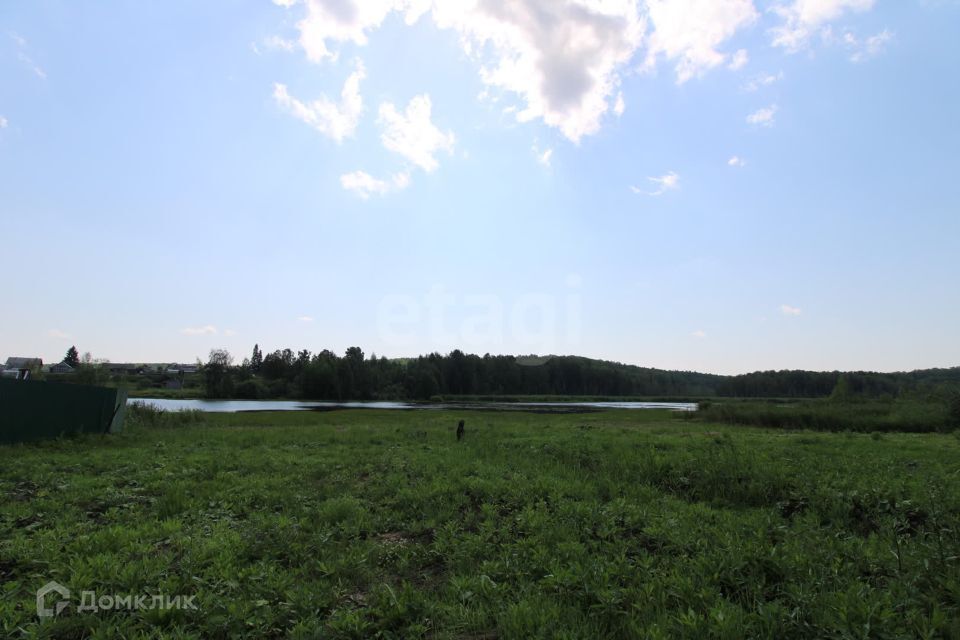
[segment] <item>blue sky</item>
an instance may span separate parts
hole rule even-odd
[[[0,281],[0,355],[38,355],[55,362],[71,344],[111,361],[191,361],[223,346],[242,359],[253,346],[343,350],[354,343],[380,355],[403,356],[458,347],[477,353],[572,353],[658,367],[729,373],[781,368],[899,370],[960,364],[960,198],[959,2],[927,0],[502,0],[437,2],[427,0],[75,3],[6,1],[0,8],[0,225],[4,266]]]

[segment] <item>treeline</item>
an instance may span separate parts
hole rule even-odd
[[[656,369],[572,356],[479,356],[455,350],[445,355],[436,353],[409,359],[389,359],[371,354],[368,358],[360,347],[351,347],[341,356],[328,350],[317,353],[284,349],[264,355],[256,344],[251,355],[237,366],[228,352],[215,349],[201,371],[206,396],[213,398],[295,398],[317,400],[431,399],[440,396],[489,396],[520,395],[593,396],[810,398],[825,397],[835,392],[839,381],[844,393],[874,397],[895,397],[906,391],[930,389],[943,384],[960,384],[960,367],[902,373],[770,371],[731,376]]]
[[[643,396],[712,395],[720,376],[690,372],[663,371],[571,356],[558,357],[471,355],[457,349],[446,355],[435,353],[411,359],[389,359],[372,355],[367,358],[359,347],[350,347],[342,357],[328,350],[313,354],[308,351],[280,350],[264,355],[256,345],[252,356],[236,367],[228,353],[216,349],[202,369],[207,397],[269,398],[284,397],[337,400],[412,399],[424,400],[439,396],[482,395],[542,395]]]
[[[723,397],[777,398],[816,398],[830,396],[839,384],[851,395],[874,397],[897,397],[908,391],[931,391],[943,385],[960,385],[960,367],[944,369],[930,369],[907,372],[886,373],[868,372],[816,372],[797,370],[756,372],[725,377],[717,387],[715,395]]]

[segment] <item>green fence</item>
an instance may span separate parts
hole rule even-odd
[[[19,381],[0,378],[0,444],[6,444],[52,438],[83,433],[114,433],[121,430],[124,416],[127,396],[126,390],[91,386],[38,381]]]

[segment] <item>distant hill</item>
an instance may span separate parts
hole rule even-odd
[[[350,347],[342,356],[327,350],[315,353],[285,349],[264,355],[257,365],[248,360],[238,367],[209,362],[201,371],[206,397],[273,398],[297,398],[315,400],[430,399],[438,396],[451,397],[483,396],[487,397],[550,396],[678,398],[741,397],[778,398],[812,398],[829,396],[843,377],[842,393],[893,397],[907,391],[921,391],[945,384],[960,385],[960,367],[896,373],[853,372],[763,371],[734,376],[658,369],[568,355],[474,355],[455,350],[447,354],[434,353],[407,358],[366,357],[360,347]]]
[[[960,384],[960,367],[896,373],[859,372],[820,372],[796,370],[764,371],[732,376],[650,368],[577,356],[477,356],[455,351],[445,356],[437,354],[405,359],[405,367],[415,372],[427,371],[429,376],[435,378],[437,393],[443,395],[492,395],[503,394],[536,395],[736,397],[821,397],[830,395],[841,376],[845,376],[852,392],[873,395],[896,395],[902,390],[942,384]]]

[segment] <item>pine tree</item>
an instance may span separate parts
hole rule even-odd
[[[255,344],[250,362],[250,370],[255,373],[259,373],[263,360],[262,352],[259,348],[258,344]]]
[[[63,360],[64,363],[69,365],[74,368],[78,367],[80,363],[80,358],[79,353],[75,346],[71,346],[67,351],[65,356]]]

